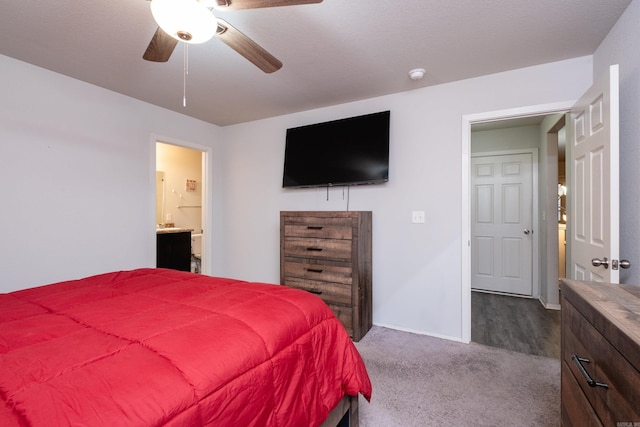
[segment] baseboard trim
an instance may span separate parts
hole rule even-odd
[[[539,299],[539,298],[533,295],[514,294],[512,293],[502,292],[482,289],[474,288],[471,289],[472,293],[473,292],[489,294],[506,296],[513,297],[531,299]]]
[[[561,310],[561,306],[560,304],[544,303],[543,302],[543,307],[544,305],[545,309],[556,310]]]
[[[471,341],[464,341],[459,337],[432,333],[424,331],[416,330],[414,329],[401,327],[393,325],[378,323],[374,322],[373,325],[377,326],[409,333],[413,333],[419,335],[423,335],[432,337],[436,338],[445,339],[451,341],[459,342],[468,344]]]

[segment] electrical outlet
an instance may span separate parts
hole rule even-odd
[[[423,211],[412,211],[412,223],[416,224],[421,223],[425,223],[425,212]]]

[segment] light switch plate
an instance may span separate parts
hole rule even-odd
[[[412,223],[416,224],[421,223],[425,223],[425,212],[423,211],[412,211]]]

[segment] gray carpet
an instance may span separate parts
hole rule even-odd
[[[429,426],[560,426],[560,363],[558,359],[523,354],[473,343],[466,344],[374,326],[370,332],[356,345],[366,364],[373,386],[373,395],[370,403],[360,396],[360,423],[361,427]]]

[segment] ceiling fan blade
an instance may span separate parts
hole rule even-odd
[[[299,5],[320,3],[324,0],[215,0],[216,7],[222,10],[232,10],[249,9],[273,7]]]
[[[218,30],[216,36],[226,44],[266,73],[271,73],[279,70],[282,66],[282,62],[280,61],[248,37],[222,19],[218,18]]]
[[[146,60],[156,62],[167,62],[176,46],[178,41],[164,32],[159,26],[142,57]]]

